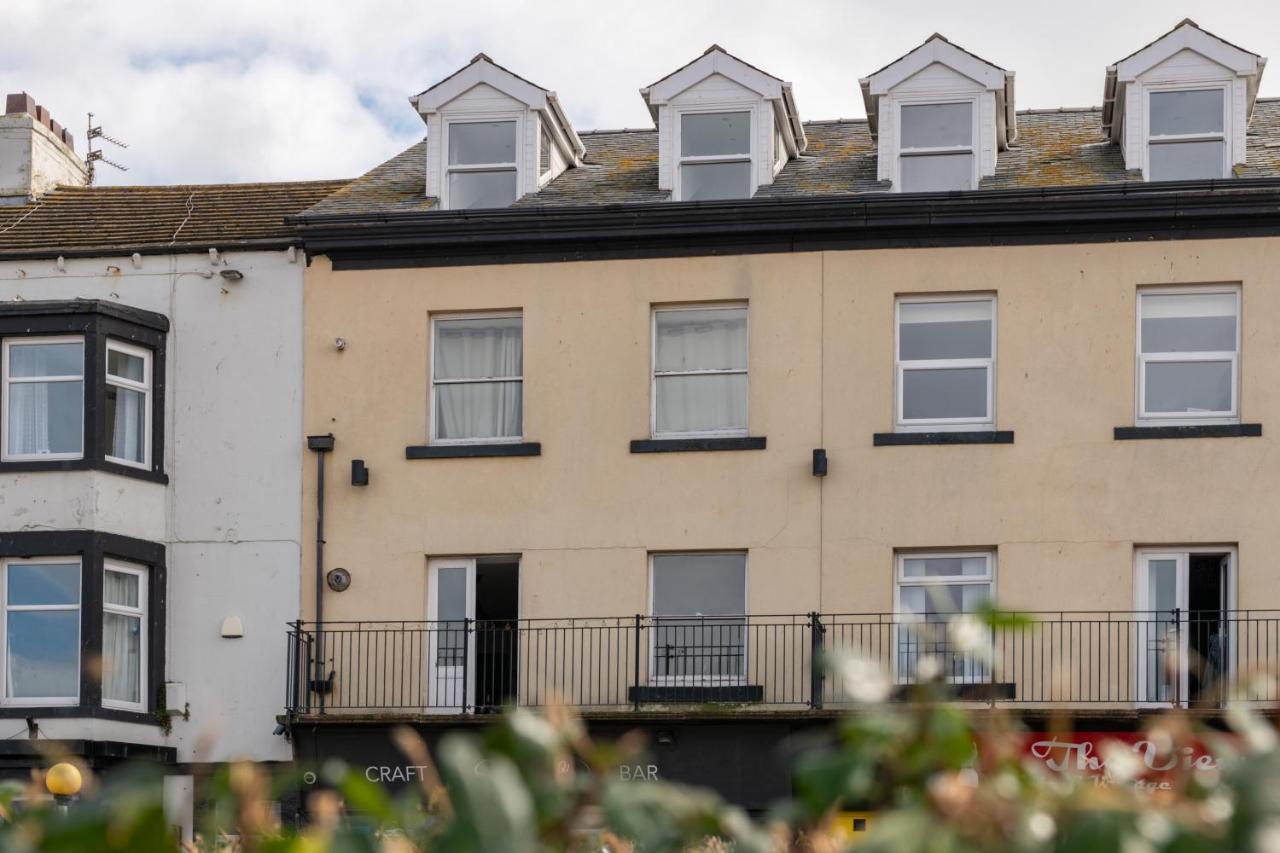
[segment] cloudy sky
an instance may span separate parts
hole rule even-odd
[[[637,90],[694,57],[713,42],[792,83],[804,118],[863,117],[857,80],[937,32],[1016,73],[1019,108],[1099,104],[1105,67],[1186,18],[1261,55],[1280,58],[1280,0],[1075,0],[1071,2],[919,0],[904,2],[853,0],[613,0],[305,0],[114,0],[4,0],[0,24],[0,89],[30,92],[77,135],[81,152],[86,113],[92,110],[109,133],[130,142],[128,150],[107,153],[130,166],[127,174],[101,169],[102,183],[166,183],[341,178],[361,173],[422,137],[425,128],[405,99],[451,72],[482,50],[523,76],[558,93],[577,129],[649,126],[650,122]],[[1280,95],[1279,67],[1263,79],[1262,95]]]

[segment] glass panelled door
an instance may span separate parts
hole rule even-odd
[[[1236,551],[1203,546],[1182,551],[1144,551],[1139,553],[1136,598],[1139,612],[1134,624],[1136,650],[1137,698],[1140,703],[1217,706],[1226,698],[1225,689],[1233,676],[1231,662],[1239,628],[1232,610]]]
[[[475,616],[475,561],[468,559],[438,559],[429,562],[430,585],[428,606],[427,649],[428,671],[427,702],[429,710],[439,713],[461,713],[472,705],[475,665],[475,645],[471,629]]]
[[[1185,659],[1186,638],[1180,622],[1185,619],[1187,592],[1187,555],[1178,553],[1144,553],[1140,561],[1138,584],[1138,613],[1135,620],[1136,644],[1138,651],[1138,696],[1140,702],[1148,704],[1165,704],[1184,701],[1187,693],[1187,672],[1182,663]]]

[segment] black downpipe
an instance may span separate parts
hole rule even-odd
[[[315,663],[313,689],[318,695],[319,712],[323,713],[327,686],[327,680],[324,673],[323,610],[324,569],[325,455],[334,449],[334,438],[332,434],[318,436],[308,436],[307,441],[308,449],[315,452],[317,461],[316,510],[315,597]]]

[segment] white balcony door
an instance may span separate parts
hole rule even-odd
[[[428,676],[427,693],[428,709],[434,713],[461,713],[474,707],[475,661],[475,636],[471,629],[475,618],[475,595],[476,561],[472,559],[446,559],[429,560],[429,587],[427,645]]]
[[[1185,659],[1186,633],[1175,619],[1175,612],[1185,617],[1187,602],[1187,554],[1147,552],[1140,556],[1137,594],[1138,610],[1135,621],[1138,656],[1138,698],[1144,704],[1169,704],[1178,699],[1185,701],[1187,684],[1186,668],[1179,663]]]
[[[1137,563],[1135,637],[1137,656],[1137,699],[1143,705],[1182,705],[1208,697],[1207,688],[1218,690],[1229,681],[1231,653],[1236,627],[1230,614],[1234,592],[1234,551],[1217,548],[1195,548],[1184,550],[1155,550],[1139,552]]]

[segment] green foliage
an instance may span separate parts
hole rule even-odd
[[[871,829],[859,842],[858,851],[904,853],[1204,853],[1221,850],[1280,851],[1280,755],[1272,725],[1237,703],[1225,716],[1236,732],[1228,737],[1198,727],[1176,711],[1152,722],[1148,738],[1166,756],[1184,755],[1188,744],[1211,741],[1221,767],[1196,769],[1181,762],[1163,778],[1169,788],[1154,792],[1133,785],[1133,769],[1117,758],[1103,780],[1048,773],[1025,757],[1025,735],[1013,718],[991,710],[977,715],[948,700],[950,687],[937,675],[913,687],[907,702],[888,702],[888,688],[864,664],[836,659],[827,662],[839,670],[859,708],[837,723],[829,746],[803,753],[793,767],[793,795],[759,822],[707,791],[662,782],[622,780],[617,768],[636,761],[640,745],[627,737],[616,743],[593,743],[580,720],[562,708],[541,715],[513,710],[478,734],[458,732],[443,738],[433,758],[412,730],[397,731],[397,744],[426,776],[396,794],[335,762],[323,767],[307,801],[310,823],[301,829],[278,826],[269,803],[304,787],[298,774],[271,777],[248,763],[226,767],[209,780],[198,849],[266,853],[341,853],[611,851],[737,850],[752,853],[792,850],[813,853],[846,849],[833,817],[846,808],[875,811]],[[0,851],[54,851],[177,851],[163,812],[159,777],[135,772],[115,777],[81,798],[67,813],[39,798],[38,787],[0,786]],[[979,626],[1018,627],[1018,619],[991,610],[973,617]]]

